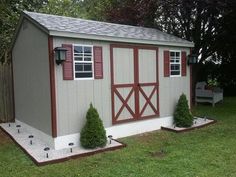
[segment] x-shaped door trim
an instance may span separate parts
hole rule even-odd
[[[140,85],[139,90],[142,94],[146,101],[146,102],[143,107],[141,111],[139,116],[143,116],[142,115],[144,112],[147,106],[150,105],[150,106],[156,115],[157,113],[158,115],[158,111],[155,107],[151,101],[151,99],[156,91],[157,91],[157,85],[153,85],[154,87],[152,91],[149,96],[149,98],[141,87]]]
[[[127,97],[124,99],[116,88],[114,89],[114,93],[115,93],[122,103],[122,105],[119,110],[117,114],[115,115],[115,119],[116,121],[125,107],[127,108],[127,109],[133,117],[134,119],[135,115],[135,114],[132,110],[128,104],[128,102],[134,91],[134,87],[133,86],[129,93]]]

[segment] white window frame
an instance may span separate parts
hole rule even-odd
[[[73,57],[73,74],[74,80],[94,80],[94,64],[93,49],[93,45],[77,44],[73,44],[73,51],[72,49]],[[91,63],[92,65],[92,77],[82,78],[78,78],[76,77],[75,68],[75,64],[78,63]],[[76,61],[74,58],[74,46],[85,47],[91,47],[91,61]]]
[[[181,67],[182,63],[182,59],[181,50],[170,50],[169,53],[169,59],[170,63],[169,61],[169,66],[170,70],[169,68],[170,76],[171,77],[181,77],[182,73],[181,74],[182,70],[182,65]],[[171,64],[179,64],[180,66],[180,74],[178,75],[171,75]],[[180,63],[172,62],[171,61],[171,52],[178,52],[180,55],[179,54],[180,58]]]

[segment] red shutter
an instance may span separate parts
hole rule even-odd
[[[164,51],[164,77],[169,77],[170,73],[170,64],[169,55],[169,51]]]
[[[182,51],[181,56],[181,70],[182,76],[186,76],[186,71],[187,63],[186,52],[184,51]]]
[[[66,59],[63,63],[63,79],[66,80],[73,80],[74,76],[73,78],[73,48],[72,44],[62,44],[62,48],[63,47],[67,49],[66,55]]]
[[[94,56],[94,78],[97,79],[102,79],[103,77],[103,60],[102,51],[102,47],[98,46],[94,46],[93,48]]]

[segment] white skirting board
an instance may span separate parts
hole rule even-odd
[[[130,136],[147,132],[158,130],[163,126],[171,126],[173,123],[173,118],[174,117],[171,116],[167,117],[157,118],[145,120],[127,123],[122,124],[118,125],[115,125],[111,127],[106,128],[106,134],[108,135],[112,135],[114,139]],[[16,120],[16,123],[21,125],[22,128],[26,129],[26,131],[31,133],[36,137],[42,140],[50,146],[56,150],[67,148],[69,143],[73,142],[75,146],[79,146],[80,144],[79,140],[80,138],[80,133],[73,134],[62,136],[61,136],[54,138],[24,123],[19,121],[20,120]]]
[[[106,127],[106,131],[107,135],[112,135],[114,139],[130,136],[143,133],[161,129],[161,126],[172,125],[173,123],[173,117],[165,117],[161,118],[157,118],[139,121],[133,122],[117,125],[107,128]]]

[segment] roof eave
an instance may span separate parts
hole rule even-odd
[[[192,42],[185,43],[175,42],[159,41],[149,40],[139,39],[125,38],[109,36],[96,35],[88,34],[83,34],[67,32],[55,31],[51,30],[50,32],[49,30],[49,35],[61,37],[68,37],[73,38],[88,39],[97,40],[115,42],[120,42],[131,43],[144,44],[155,45],[172,46],[183,47],[187,47],[191,48],[194,47],[194,43]]]

